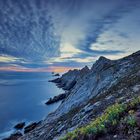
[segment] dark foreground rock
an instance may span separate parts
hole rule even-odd
[[[44,104],[49,105],[62,100],[66,98],[67,97],[66,93],[64,93],[57,96],[53,96],[55,97],[49,99],[49,100]]]
[[[19,139],[22,135],[22,133],[18,132],[17,132],[13,134],[12,133],[10,137],[2,139],[5,140],[18,140],[18,137]]]
[[[23,129],[24,125],[25,127],[25,122],[22,122],[17,124],[13,127],[16,129]]]
[[[24,133],[27,133],[31,131],[37,127],[41,122],[36,122],[32,123],[24,128]]]

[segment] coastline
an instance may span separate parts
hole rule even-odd
[[[117,102],[123,104],[132,100],[132,97],[135,96],[135,97],[139,96],[140,88],[140,62],[139,64],[140,58],[140,51],[139,51],[131,55],[118,60],[110,60],[104,57],[100,57],[93,65],[91,69],[86,66],[80,70],[71,70],[64,74],[58,79],[53,81],[56,85],[60,87],[64,90],[64,89],[69,91],[69,95],[65,98],[57,109],[53,112],[47,115],[47,117],[38,124],[33,130],[18,138],[18,140],[46,140],[44,139],[53,140],[57,140],[65,136],[68,132],[72,132],[77,128],[85,126],[89,124],[94,119],[101,115],[108,107],[113,105]]]
[[[36,90],[36,85],[41,86],[42,89],[42,85],[46,87],[46,86],[44,85],[49,84],[49,87],[53,87],[53,90],[50,90],[48,93],[45,89],[46,93],[40,94],[43,95],[42,97],[37,99],[37,101],[39,101],[34,108],[38,107],[42,109],[43,108],[42,112],[44,111],[43,115],[39,114],[39,116],[37,113],[37,117],[27,119],[23,119],[25,118],[21,116],[21,118],[24,118],[22,119],[12,120],[6,121],[4,122],[8,123],[7,129],[6,127],[4,132],[3,130],[0,135],[0,139],[2,139],[8,137],[12,134],[16,133],[19,130],[14,129],[14,126],[19,123],[24,121],[26,124],[26,126],[25,127],[29,125],[34,122],[37,122],[44,119],[46,117],[46,113],[48,112],[53,112],[56,107],[58,107],[60,103],[61,102],[58,102],[50,106],[46,106],[45,103],[46,99],[47,101],[46,96],[48,99],[52,96],[55,96],[61,93],[62,93],[63,90],[60,89],[56,87],[56,85],[52,83],[48,83],[48,80],[46,80],[45,76],[43,80],[39,78],[40,79],[35,79],[35,88]],[[54,77],[50,74],[47,74],[47,78],[49,79],[53,78]],[[32,79],[31,81],[28,77],[27,81],[27,85],[29,82],[29,85],[32,84]],[[8,81],[9,76],[12,74],[12,76],[17,74],[15,72],[14,74],[10,73],[6,76],[8,76],[7,81]],[[15,88],[16,85],[8,87],[11,89],[11,88]],[[20,84],[22,85],[18,87],[20,88],[22,86],[26,86],[26,84]],[[23,75],[23,73],[18,73],[18,76]],[[24,132],[23,128],[20,132],[23,134],[23,130]],[[20,108],[19,113],[20,113],[22,111]],[[27,107],[24,104],[22,105],[25,107]],[[32,74],[31,76],[32,78],[34,74]],[[45,109],[46,111],[48,107],[48,111],[46,112]],[[26,77],[24,81],[26,82]],[[38,84],[39,80],[40,82],[39,85]],[[48,77],[48,75],[50,75],[49,78]],[[21,81],[19,82],[22,82],[22,78]],[[40,76],[38,75],[37,75],[38,77]],[[6,88],[5,85],[4,88]],[[40,117],[41,115],[42,117],[42,118]],[[42,74],[41,77],[42,79]],[[34,78],[33,81],[34,83]],[[34,92],[33,93],[35,96]],[[48,95],[45,94],[47,93]],[[20,96],[19,93],[18,95]],[[10,82],[12,82],[11,80]],[[36,91],[38,91],[37,89]],[[55,93],[56,91],[56,95]],[[43,74],[44,76],[44,73]],[[52,108],[52,111],[51,110]],[[17,113],[18,115],[18,112]]]
[[[86,67],[80,70],[75,70],[71,71],[71,70],[61,76],[61,77],[56,84],[64,89],[68,89],[72,84],[72,88],[70,88],[70,94],[60,105],[54,112],[49,114],[43,122],[39,126],[30,133],[23,136],[18,140],[28,140],[26,139],[35,140],[44,139],[57,140],[64,136],[67,133],[72,131],[79,127],[89,124],[91,120],[92,120],[102,113],[108,106],[113,105],[117,101],[123,103],[130,100],[133,95],[138,96],[140,88],[139,87],[137,91],[135,87],[140,81],[140,76],[134,77],[139,74],[139,70],[140,66],[139,64],[140,56],[140,51],[139,51],[131,55],[118,60],[110,60],[104,57],[101,57],[95,62],[89,71]]]

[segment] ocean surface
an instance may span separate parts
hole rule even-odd
[[[55,84],[53,83],[48,82],[48,80],[55,78],[50,74],[52,73],[36,73],[6,72],[0,72],[0,139],[6,136],[7,136],[14,131],[13,126],[19,122],[23,122],[24,121],[28,124],[32,122],[37,121],[44,119],[47,115],[49,113],[55,110],[60,104],[60,102],[50,105],[45,105],[45,103],[49,98],[64,92],[61,89],[57,88]]]

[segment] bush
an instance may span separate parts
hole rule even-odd
[[[128,117],[127,115],[126,122],[129,126],[134,127],[136,126],[136,119],[134,115],[129,115]]]

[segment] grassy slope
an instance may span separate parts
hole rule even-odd
[[[107,108],[102,115],[97,118],[88,125],[84,127],[76,129],[75,131],[69,133],[64,137],[60,139],[63,140],[84,140],[93,139],[97,139],[98,137],[102,137],[104,134],[104,138],[105,140],[105,135],[109,137],[109,136],[117,134],[122,136],[123,137],[128,136],[135,137],[134,134],[136,130],[139,129],[137,123],[137,121],[135,113],[138,108],[137,107],[139,106],[140,102],[140,96],[136,98],[135,98],[128,102],[124,104],[124,103],[121,104],[117,103]]]

